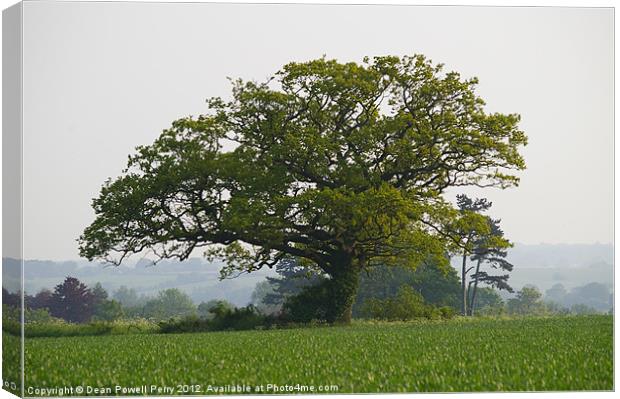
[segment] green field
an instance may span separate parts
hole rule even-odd
[[[159,334],[27,339],[26,345],[26,387],[45,388],[61,386],[108,387],[115,393],[115,386],[128,387],[151,385],[173,387],[175,395],[179,385],[191,385],[183,389],[209,395],[209,386],[244,384],[252,387],[270,384],[296,386],[337,386],[339,392],[489,391],[560,390],[613,390],[613,320],[611,316],[583,316],[561,318],[485,319],[398,323],[357,323],[348,327],[327,327],[281,330],[165,335]]]

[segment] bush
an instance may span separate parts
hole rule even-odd
[[[212,331],[211,320],[193,315],[191,315],[178,319],[172,318],[166,321],[162,321],[158,323],[159,327],[159,332],[164,333],[176,333],[199,332]]]
[[[399,290],[395,297],[383,299],[371,299],[367,300],[363,307],[363,314],[370,318],[392,321],[404,321],[419,318],[436,319],[453,317],[455,313],[454,309],[450,307],[443,307],[439,308],[425,303],[422,295],[409,286],[403,285]]]
[[[55,323],[61,322],[64,320],[53,317],[50,313],[48,309],[44,308],[38,309],[27,309],[24,313],[25,323]]]
[[[64,322],[63,319],[52,317],[48,309],[44,308],[34,309],[26,308],[24,312],[24,317],[25,323],[55,323]],[[12,306],[3,305],[3,322],[10,320],[15,322],[20,323],[21,319],[21,313],[20,309]]]
[[[35,323],[27,323],[25,326],[25,337],[59,337],[82,336],[111,335],[136,334],[155,333],[159,331],[159,327],[156,323],[150,322],[144,319],[136,319],[134,320],[119,320],[112,322],[104,322],[98,321],[85,324],[79,324],[63,322]]]
[[[21,336],[21,323],[12,318],[5,317],[3,312],[2,329],[2,331],[12,335],[19,336]]]
[[[235,310],[236,309],[233,305],[228,302],[224,300],[215,300],[208,303],[204,306],[207,308],[208,316],[211,318],[216,317],[220,317]]]
[[[250,305],[249,306],[226,311],[222,313],[216,314],[212,321],[215,330],[244,330],[255,329],[260,326],[262,327],[269,326],[272,318],[261,314],[257,310],[254,306]]]
[[[130,319],[120,319],[109,323],[112,327],[111,334],[132,334],[155,333],[159,332],[159,328],[158,324],[152,321],[142,318],[134,318]]]
[[[443,306],[438,308],[439,312],[440,312],[441,318],[447,319],[451,319],[452,318],[456,315],[456,309],[450,306]]]
[[[31,316],[30,321],[24,324],[24,335],[27,337],[60,337],[123,334],[150,333],[155,333],[160,330],[157,324],[144,319],[120,320],[112,322],[70,323],[63,320],[51,317],[47,312],[42,313],[38,309],[37,312],[32,312],[40,318],[35,322]],[[3,331],[16,336],[21,336],[21,323],[15,318],[13,313],[19,313],[17,309],[6,312],[3,311]],[[30,311],[26,311],[26,320]]]
[[[250,305],[246,307],[230,309],[228,306],[213,306],[210,311],[210,317],[200,317],[193,315],[187,316],[180,318],[173,318],[159,323],[159,331],[163,333],[179,333],[232,330],[248,330],[269,327],[276,324],[277,320],[273,317],[260,314],[254,306]]]
[[[329,280],[325,280],[315,285],[304,287],[299,294],[289,297],[285,302],[283,306],[283,313],[282,317],[287,321],[295,323],[308,323],[312,321],[317,321],[326,320],[329,294]]]

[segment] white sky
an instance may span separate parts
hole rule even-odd
[[[422,53],[467,77],[476,75],[480,80],[479,93],[487,102],[489,111],[522,114],[522,127],[531,141],[523,152],[528,166],[520,187],[508,190],[468,191],[494,200],[493,215],[501,218],[507,237],[518,243],[578,243],[613,242],[613,11],[609,9],[446,7],[103,3],[33,3],[24,5],[24,258],[29,259],[74,259],[78,257],[76,239],[93,218],[90,202],[106,178],[118,176],[134,146],[151,143],[175,118],[205,112],[205,97],[229,95],[227,76],[263,80],[289,61],[304,61],[325,55],[343,61],[359,61],[365,55],[400,55]]]

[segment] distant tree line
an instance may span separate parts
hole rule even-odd
[[[549,289],[545,291],[544,298],[546,302],[552,303],[562,308],[569,309],[576,313],[583,312],[587,309],[593,309],[603,313],[613,308],[613,295],[605,284],[593,282],[585,285],[572,288],[568,290],[561,284],[556,284]]]
[[[187,294],[176,288],[162,290],[155,296],[139,295],[135,289],[122,286],[109,295],[99,282],[90,287],[73,277],[68,277],[52,291],[44,289],[33,295],[24,295],[26,322],[46,322],[61,320],[71,323],[85,323],[95,321],[113,321],[121,319],[147,319],[156,322],[169,321],[164,328],[170,331],[189,331],[193,328],[208,329],[235,329],[243,326],[295,322],[321,321],[321,315],[315,312],[321,305],[311,301],[320,301],[320,287],[326,276],[302,264],[296,258],[289,258],[277,266],[278,277],[271,277],[257,284],[252,296],[252,304],[239,308],[224,300],[212,300],[195,304]],[[444,270],[431,262],[426,262],[414,270],[402,267],[378,267],[360,277],[360,287],[353,308],[353,317],[390,320],[407,320],[417,318],[450,318],[461,309],[461,282],[455,269]],[[568,291],[559,283],[542,294],[536,286],[527,285],[506,301],[493,286],[478,286],[476,295],[477,315],[484,316],[511,315],[556,315],[606,313],[612,311],[612,295],[604,284],[591,283]],[[10,293],[3,288],[3,305],[16,309],[22,305],[20,293]]]
[[[108,298],[108,292],[98,283],[90,288],[76,278],[68,276],[62,283],[57,285],[53,291],[43,289],[35,295],[24,295],[24,305],[26,312],[26,322],[30,316],[47,314],[52,318],[61,319],[73,323],[82,323],[94,320],[103,320],[108,321],[120,318],[123,313],[119,302]],[[12,307],[21,307],[21,298],[19,293],[10,293],[3,287],[3,304]]]
[[[26,322],[48,322],[56,319],[71,323],[85,323],[95,321],[113,321],[121,319],[133,319],[142,318],[157,321],[194,315],[204,317],[212,317],[211,309],[215,307],[222,309],[234,309],[233,305],[225,301],[217,300],[202,302],[196,306],[188,295],[179,289],[174,288],[163,290],[153,297],[138,295],[135,289],[122,286],[110,296],[99,282],[90,287],[73,277],[67,277],[62,283],[57,285],[53,291],[43,289],[35,295],[24,295],[24,301]],[[21,297],[19,293],[11,293],[3,288],[3,305],[16,309],[21,307]]]

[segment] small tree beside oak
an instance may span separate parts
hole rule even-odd
[[[492,275],[480,269],[484,265],[505,271],[511,271],[514,266],[505,259],[507,255],[507,249],[514,245],[506,238],[500,227],[500,221],[483,214],[491,208],[492,203],[484,198],[471,199],[466,194],[457,195],[457,204],[460,214],[448,228],[460,255],[461,259],[461,315],[474,315],[478,287],[479,283],[484,283],[489,286],[502,290],[513,291],[507,282],[509,274]],[[475,262],[475,266],[467,266],[470,260]]]

